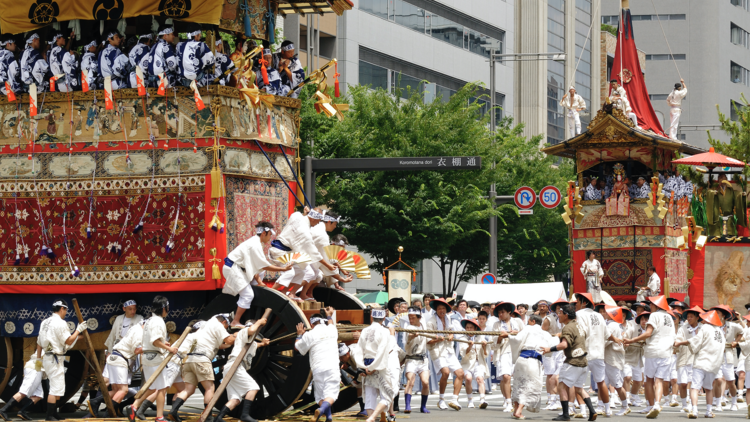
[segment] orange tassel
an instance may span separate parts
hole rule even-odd
[[[336,98],[340,97],[339,78],[340,75],[337,70],[337,62],[335,65],[335,71],[334,75],[335,83],[335,96]]]
[[[88,92],[89,90],[89,86],[86,78],[86,74],[82,69],[81,73],[82,79],[81,77],[82,87],[82,92]]]
[[[268,64],[266,60],[261,59],[260,61],[261,65],[261,73],[264,84],[264,85],[268,85],[269,83],[268,75],[266,65]]]
[[[56,78],[58,77],[54,76],[50,78],[50,92],[55,92],[55,81],[58,79]]]
[[[10,85],[6,80],[5,85],[7,94],[7,98],[9,102],[12,102],[16,100],[16,97],[13,91],[11,90]]]

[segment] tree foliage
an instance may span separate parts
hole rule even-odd
[[[720,107],[716,106],[721,129],[730,137],[730,143],[725,143],[711,137],[710,131],[708,131],[708,140],[710,144],[717,152],[733,158],[737,159],[746,163],[750,161],[750,105],[743,92],[741,95],[741,104],[733,104],[734,110],[738,118],[736,121],[729,118],[721,112]],[[743,170],[745,175],[750,174],[750,170],[747,166]]]
[[[311,92],[304,93],[300,135],[302,156],[311,150],[317,158],[480,156],[482,160],[481,170],[460,171],[356,172],[318,174],[318,197],[346,218],[341,230],[358,249],[376,258],[375,270],[380,270],[398,259],[397,246],[404,246],[403,258],[411,263],[432,259],[442,271],[444,295],[448,295],[457,288],[460,282],[469,280],[487,269],[489,242],[488,222],[491,215],[499,216],[500,275],[512,281],[542,280],[565,271],[567,230],[557,211],[536,209],[534,217],[519,217],[513,205],[505,205],[494,209],[486,196],[491,183],[496,182],[498,194],[512,195],[517,187],[527,184],[538,190],[547,184],[554,184],[561,188],[572,169],[568,163],[553,169],[553,161],[539,153],[539,138],[528,140],[521,136],[522,127],[508,118],[499,123],[494,138],[488,127],[488,116],[481,116],[480,103],[471,101],[477,96],[477,87],[469,84],[448,99],[424,103],[421,93],[408,92],[405,100],[381,90],[371,90],[366,87],[349,87],[347,98],[351,108],[343,122],[317,115],[312,107]]]

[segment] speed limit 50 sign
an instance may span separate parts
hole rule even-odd
[[[542,205],[546,208],[551,209],[556,207],[560,204],[561,200],[561,194],[558,188],[554,186],[546,186],[540,191],[539,196],[539,200]]]

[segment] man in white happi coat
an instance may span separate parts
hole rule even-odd
[[[253,341],[244,357],[242,362],[226,386],[228,401],[213,422],[224,422],[223,417],[227,415],[242,402],[242,412],[239,420],[245,422],[257,422],[251,417],[252,405],[260,388],[256,381],[248,374],[258,347],[263,347],[269,345],[270,339],[266,338],[259,342]],[[246,321],[245,326],[237,335],[231,352],[224,367],[224,374],[226,374],[235,362],[241,351],[251,340],[261,327],[268,323],[264,317],[256,321],[250,320]]]
[[[722,321],[721,329],[726,339],[723,362],[720,370],[714,385],[714,390],[722,393],[728,388],[732,399],[732,403],[729,410],[734,411],[738,410],[737,403],[738,394],[735,382],[735,377],[734,368],[738,359],[736,348],[739,343],[742,339],[743,330],[742,326],[732,321],[734,312],[732,308],[726,305],[718,305],[709,309],[717,311]],[[714,411],[723,412],[721,401],[725,398],[723,394],[716,394],[714,398]]]
[[[586,110],[585,100],[581,96],[577,94],[574,86],[570,86],[568,93],[564,95],[559,104],[568,111],[566,112],[568,128],[569,138],[572,138],[581,133],[581,124],[579,114],[582,111]]]
[[[512,352],[508,338],[509,336],[518,334],[522,328],[519,320],[515,318],[511,318],[511,314],[515,309],[515,304],[508,302],[499,302],[492,311],[498,320],[493,326],[491,331],[498,332],[504,332],[504,334],[498,336],[494,346],[494,362],[496,369],[496,377],[500,378],[500,385],[502,393],[505,398],[503,412],[508,413],[512,411],[511,390],[511,378],[513,371],[513,363]]]
[[[562,351],[556,351],[543,356],[543,369],[546,376],[546,388],[548,396],[548,405],[544,410],[560,410],[559,396],[557,390],[559,379],[559,373],[564,359],[564,355]],[[562,327],[557,316],[557,307],[569,304],[565,299],[559,299],[550,305],[545,300],[538,302],[538,308],[539,316],[543,318],[542,329],[552,336],[556,337],[560,334]]]
[[[675,347],[678,350],[676,364],[678,375],[678,383],[680,394],[682,401],[682,413],[690,413],[692,406],[688,404],[689,400],[688,393],[688,387],[692,380],[692,376],[693,362],[695,357],[691,349],[687,345]],[[698,306],[684,311],[686,322],[679,327],[676,338],[676,342],[680,343],[691,339],[695,336],[702,325],[700,322],[700,314],[704,312]]]
[[[389,364],[389,355],[395,346],[395,328],[388,329],[382,325],[387,313],[386,309],[373,309],[371,313],[372,324],[363,330],[358,341],[358,346],[362,350],[365,375],[363,396],[365,403],[365,409],[368,415],[367,422],[374,422],[389,407],[398,391],[398,371],[394,371]]]
[[[47,401],[47,410],[46,421],[59,421],[56,404],[59,397],[63,396],[65,392],[65,373],[64,364],[66,352],[71,349],[77,340],[80,333],[87,329],[87,322],[79,323],[74,332],[71,335],[68,325],[64,320],[67,314],[68,307],[66,301],[61,299],[54,302],[52,306],[52,316],[42,322],[37,340],[38,344],[42,348],[37,348],[37,359],[42,362],[42,366],[49,380],[49,391]],[[45,354],[42,360],[42,350]],[[35,368],[39,365],[35,363]]]
[[[647,412],[648,418],[656,418],[661,411],[660,401],[662,397],[664,380],[670,381],[671,375],[671,362],[676,334],[670,308],[664,296],[648,297],[651,310],[645,332],[637,337],[623,341],[626,345],[644,340],[646,341],[644,349],[645,364],[644,373],[646,377],[646,382],[644,388],[649,406],[643,412]]]
[[[542,330],[542,317],[538,315],[530,315],[527,326],[516,335],[509,338],[515,362],[514,379],[516,383],[512,392],[512,399],[515,409],[513,416],[518,419],[524,419],[523,413],[524,408],[535,413],[539,411],[541,406],[541,398],[543,383],[543,370],[541,350],[545,347],[550,347],[558,343],[557,338],[550,336],[548,332]]]
[[[602,315],[594,311],[594,300],[590,293],[576,293],[576,320],[579,327],[585,336],[587,351],[587,359],[588,367],[591,372],[593,381],[597,384],[600,403],[603,403],[603,409],[597,409],[597,413],[602,413],[606,416],[611,416],[609,391],[605,382],[606,374],[604,357],[605,341],[611,337],[607,332],[606,323]]]
[[[647,270],[648,279],[647,286],[640,287],[640,289],[637,295],[637,301],[646,301],[648,297],[654,297],[659,296],[661,283],[660,277],[658,275],[654,266],[649,266]]]
[[[623,311],[619,306],[599,305],[605,311],[602,315],[606,318],[607,338],[605,345],[604,358],[605,366],[606,384],[615,389],[620,399],[622,405],[622,409],[616,413],[616,416],[623,416],[630,413],[626,391],[624,387],[624,382],[623,373],[625,365],[625,357],[624,348],[622,344],[623,335],[624,331],[623,326],[627,327]]]
[[[455,410],[461,410],[461,406],[458,402],[458,396],[460,392],[464,377],[464,373],[460,363],[457,358],[453,344],[454,335],[437,334],[435,339],[431,339],[427,343],[431,358],[437,371],[439,371],[441,378],[439,382],[439,391],[440,395],[438,406],[439,410],[445,410],[449,407]],[[428,330],[437,331],[456,331],[448,314],[451,308],[449,304],[443,299],[434,299],[430,301],[430,307],[435,310],[435,316],[428,322],[427,326]],[[449,376],[452,372],[454,376],[453,385],[453,396],[451,401],[447,405],[444,398]]]
[[[107,383],[111,386],[109,394],[116,409],[128,393],[128,389],[130,384],[136,357],[142,353],[142,349],[141,344],[143,336],[143,321],[142,321],[129,328],[125,337],[114,345],[107,359],[102,375]],[[98,412],[100,405],[104,402],[103,395],[89,400],[89,410],[94,417],[98,417]]]
[[[42,366],[42,360],[36,357],[38,353],[43,357],[44,352],[37,343],[37,353],[32,354],[24,366],[23,377],[23,381],[20,388],[5,405],[0,411],[0,417],[6,421],[10,421],[11,417],[8,412],[15,405],[19,405],[18,417],[25,421],[31,421],[32,417],[25,411],[42,399],[44,394],[42,384],[42,380],[46,378]]]
[[[357,398],[360,408],[360,412],[355,416],[360,417],[367,417],[363,396],[363,389],[364,359],[362,350],[356,342],[349,345],[343,343],[339,343],[338,350],[341,369],[352,377],[352,385],[357,389]],[[358,332],[354,339],[358,341],[359,337]]]
[[[203,396],[204,406],[208,405],[213,397],[215,386],[214,381],[215,377],[212,362],[219,350],[229,348],[234,344],[236,336],[228,334],[229,314],[218,314],[208,320],[195,335],[192,348],[183,364],[182,377],[185,383],[185,390],[175,396],[168,418],[175,422],[181,422],[178,412],[180,408],[184,403],[195,391],[200,384],[204,387]]]
[[[276,239],[271,242],[271,247],[268,252],[268,256],[272,263],[282,267],[282,262],[277,261],[278,258],[290,252],[304,252],[310,257],[312,262],[317,262],[331,272],[335,271],[335,266],[330,263],[320,254],[313,241],[311,228],[319,224],[323,218],[322,212],[318,207],[304,214],[297,212],[293,213]],[[302,301],[296,294],[304,279],[306,264],[295,263],[290,271],[285,272],[276,282],[273,288],[283,292],[287,291],[290,298],[296,301]]]
[[[256,235],[243,242],[228,254],[224,261],[222,273],[226,281],[221,293],[239,296],[237,307],[231,326],[242,326],[240,320],[245,311],[250,308],[254,297],[253,285],[263,286],[262,280],[259,275],[263,271],[285,272],[291,270],[293,263],[279,266],[273,265],[266,260],[263,246],[271,241],[271,237],[276,235],[273,224],[265,221],[261,221],[255,225]]]
[[[614,104],[618,108],[631,120],[636,128],[639,128],[636,114],[632,110],[625,90],[619,83],[616,79],[612,79],[610,83],[612,88],[610,97],[609,98],[610,102]]]
[[[347,283],[353,281],[353,276],[342,277],[337,271],[331,271],[324,267],[322,269],[320,263],[314,262],[306,266],[301,290],[299,296],[301,300],[313,301],[312,292],[317,285],[322,281],[324,276],[329,276],[343,283]],[[322,257],[328,258],[324,248],[332,244],[328,232],[334,231],[337,227],[341,217],[335,212],[324,210],[322,213],[322,222],[311,228],[313,242],[319,253]]]
[[[490,371],[487,365],[487,359],[491,350],[486,337],[480,334],[482,330],[479,321],[472,319],[465,319],[461,321],[461,325],[465,332],[462,336],[462,339],[470,341],[470,343],[459,343],[459,350],[461,358],[461,364],[464,374],[466,391],[468,401],[467,408],[474,408],[472,380],[476,380],[480,396],[480,400],[479,407],[485,410],[488,404],[485,399],[485,379],[490,376]]]
[[[597,303],[601,302],[601,283],[604,273],[602,265],[596,258],[596,254],[593,250],[587,253],[588,259],[583,262],[580,270],[587,283],[587,292],[592,295],[593,303]]]
[[[112,354],[113,346],[124,338],[129,331],[129,329],[139,324],[143,320],[143,316],[136,313],[137,308],[137,304],[135,300],[128,300],[124,302],[122,308],[125,313],[116,317],[109,335],[104,343],[108,354]]]
[[[670,124],[669,135],[671,139],[676,139],[681,113],[681,105],[682,101],[687,94],[687,89],[683,78],[680,83],[676,83],[672,92],[668,96],[666,101],[670,107]]]
[[[705,418],[713,418],[712,406],[714,393],[713,384],[724,359],[724,349],[726,340],[720,327],[722,323],[717,311],[713,310],[699,315],[704,323],[696,332],[695,336],[687,340],[673,342],[675,346],[688,346],[694,355],[691,391],[691,398],[692,408],[688,416],[691,419],[696,419],[698,414],[698,394],[701,388],[705,389],[707,408]],[[716,392],[717,395],[723,392]]]
[[[431,413],[426,407],[427,400],[429,395],[429,380],[430,374],[427,351],[427,338],[416,334],[407,334],[405,347],[404,349],[406,354],[404,371],[407,381],[406,385],[404,389],[405,395],[405,409],[404,413],[411,414],[411,407],[412,391],[417,375],[420,378],[422,387],[420,413]],[[426,328],[422,321],[422,314],[420,309],[414,307],[410,307],[407,312],[408,318],[408,323],[404,328],[417,330]]]
[[[336,327],[336,313],[332,307],[328,307],[319,314],[312,315],[310,319],[311,330],[306,332],[303,322],[296,326],[297,336],[295,347],[302,355],[310,353],[310,365],[313,377],[313,390],[315,401],[320,406],[315,412],[315,421],[324,415],[327,422],[332,422],[331,409],[339,394],[339,386],[341,379],[338,349],[338,331]]]
[[[746,373],[750,371],[750,324],[746,324],[746,326],[743,330],[743,340],[739,344],[742,351],[741,360],[738,365],[738,373],[740,369]],[[746,401],[750,396],[750,377],[746,377],[744,381],[744,387],[746,390]],[[750,314],[743,316],[743,321],[750,322]],[[748,406],[748,418],[750,418],[750,406]],[[749,305],[745,305],[747,309]]]
[[[152,312],[151,317],[147,319],[143,326],[142,351],[142,361],[143,375],[145,379],[150,379],[160,365],[169,353],[177,354],[178,350],[169,343],[169,338],[164,319],[169,314],[169,302],[165,296],[156,296],[151,304]],[[166,374],[163,370],[155,379],[144,397],[149,397],[156,391],[156,403],[157,409],[156,422],[165,422],[163,414],[166,396],[166,391],[170,386],[166,380]],[[135,422],[135,413],[141,404],[137,399],[132,405],[125,408],[126,414],[130,422]]]

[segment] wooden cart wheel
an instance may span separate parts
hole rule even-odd
[[[11,378],[13,372],[18,372],[18,368],[14,371],[14,355],[10,337],[2,337],[4,347],[0,345],[0,367],[0,373],[2,377],[2,381],[0,383],[0,397],[2,397],[3,401],[7,402],[10,398],[5,398],[15,393],[15,391],[9,395],[3,394]],[[19,387],[20,389],[20,382],[16,388],[16,392]]]
[[[70,351],[66,354],[69,359],[64,364],[66,369],[65,376],[65,395],[57,401],[59,407],[60,406],[68,402],[80,389],[88,373],[86,368],[88,364],[81,353],[78,351]]]
[[[309,357],[300,355],[294,348],[296,336],[292,336],[259,349],[253,361],[253,366],[248,372],[258,384],[261,390],[256,397],[252,415],[256,419],[268,419],[282,412],[292,406],[306,390],[311,378]],[[282,294],[272,289],[254,286],[254,297],[252,307],[244,313],[242,320],[260,318],[266,308],[272,308],[272,314],[267,323],[260,331],[261,336],[272,340],[296,332],[296,325],[301,322],[309,329],[309,323],[299,307]],[[218,313],[236,311],[236,297],[223,294],[218,296],[207,306],[201,315],[201,319],[207,319]],[[223,365],[232,349],[224,349],[217,356],[217,362],[221,362],[216,379],[216,387],[220,384],[223,374]],[[221,409],[227,403],[226,391],[217,402],[216,408]],[[236,415],[242,410],[238,406],[231,414]]]

